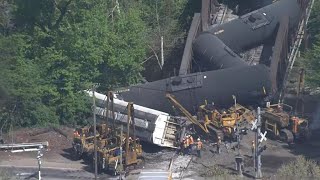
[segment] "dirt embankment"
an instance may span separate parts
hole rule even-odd
[[[65,127],[59,129],[66,134],[68,138],[56,131],[52,128],[24,128],[16,130],[4,135],[4,140],[6,144],[17,143],[24,143],[43,142],[48,141],[49,145],[48,149],[44,153],[44,160],[56,162],[61,162],[59,161],[65,162],[69,159],[68,154],[69,151],[72,146],[72,141],[73,129]],[[0,157],[3,161],[18,160],[22,158],[35,158],[37,153],[33,152],[13,153],[5,151],[0,151]]]

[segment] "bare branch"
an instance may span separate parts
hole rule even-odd
[[[153,48],[149,45],[148,45],[153,52],[155,57],[156,57],[158,64],[160,68],[161,70],[162,68],[162,67],[157,54]]]
[[[147,58],[142,62],[139,64],[143,64],[152,58],[154,55],[151,56]]]

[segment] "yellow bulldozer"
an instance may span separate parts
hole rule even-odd
[[[269,137],[271,136],[272,138],[279,139],[284,142],[291,143],[297,140],[308,140],[310,136],[309,124],[307,120],[296,116],[291,115],[292,109],[294,109],[290,106],[282,103],[283,104],[278,104],[268,105],[264,110],[261,115],[264,130],[268,131]]]
[[[247,130],[246,129],[248,124],[255,119],[254,114],[249,110],[238,104],[230,108],[226,111],[219,111],[214,105],[206,103],[200,106],[197,115],[197,119],[192,116],[175,98],[174,96],[168,93],[166,96],[172,104],[180,110],[190,121],[198,126],[205,132],[210,135],[210,134],[214,134],[215,138],[219,136],[222,140],[226,138],[231,140],[235,140],[236,136],[235,132],[237,127],[243,131]]]

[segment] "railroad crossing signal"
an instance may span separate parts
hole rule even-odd
[[[252,125],[251,130],[253,130],[257,129],[257,119],[254,119],[256,120],[251,122]]]
[[[267,131],[263,132],[265,133],[260,133],[261,139],[259,139],[259,142],[262,143],[263,139],[265,141],[268,139],[266,137]]]

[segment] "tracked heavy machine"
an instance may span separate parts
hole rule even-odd
[[[109,138],[102,140],[98,147],[98,171],[106,171],[116,173],[114,174],[121,172],[125,169],[130,168],[128,167],[137,165],[142,162],[142,147],[135,135],[134,114],[134,110],[133,103],[128,103],[127,107],[128,111],[127,129],[125,134],[122,133],[122,128],[117,128],[117,131],[113,131],[112,135]],[[132,138],[129,136],[130,132],[132,126]]]
[[[94,146],[94,127],[92,126],[86,126],[81,128],[77,128],[74,132],[73,142],[72,145],[73,149],[73,153],[72,154],[75,159],[80,159],[84,154],[89,155],[93,154]],[[107,127],[107,124],[100,124],[98,125],[97,126],[97,132],[96,137],[98,141],[98,143],[102,143],[106,137],[107,137],[110,132],[110,128]]]
[[[261,115],[263,124],[263,128],[270,134],[272,138],[279,139],[284,142],[291,143],[295,141],[296,140],[308,140],[310,136],[309,125],[308,121],[305,119],[294,116],[291,115],[292,109],[292,107],[286,104],[276,104],[272,105],[268,105],[264,110],[262,114]]]
[[[180,110],[191,122],[195,124],[208,134],[217,137],[219,136],[222,140],[226,138],[231,140],[235,140],[236,136],[236,128],[239,128],[244,134],[250,121],[255,120],[254,114],[249,110],[238,104],[237,104],[232,108],[230,108],[226,111],[219,111],[214,105],[205,103],[205,105],[201,105],[198,110],[197,119],[192,116],[174,97],[174,96],[168,93],[166,96],[172,104]]]

